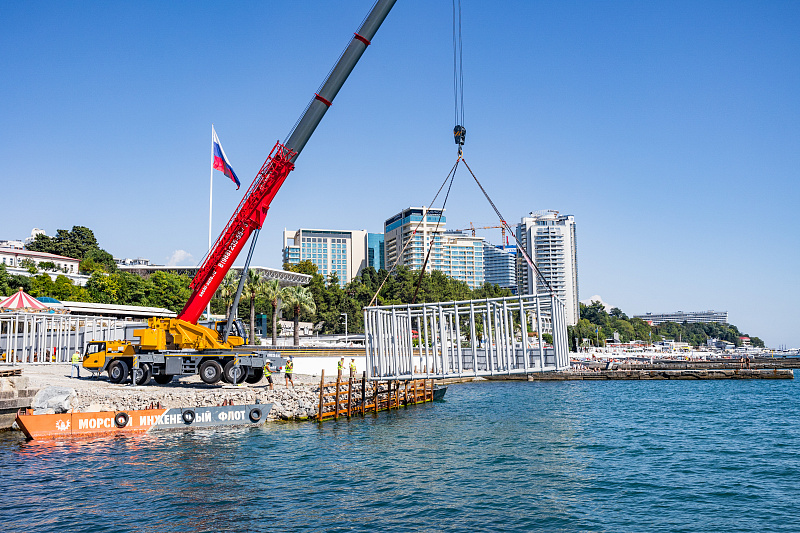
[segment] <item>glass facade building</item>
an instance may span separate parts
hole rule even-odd
[[[430,252],[429,260],[426,266],[426,271],[438,270],[450,277],[464,282],[471,288],[482,287],[484,280],[483,245],[481,238],[467,236],[461,233],[445,231],[446,219],[443,210],[423,207],[410,207],[385,220],[384,230],[385,265],[390,268],[396,263],[418,271],[422,269],[426,255]]]
[[[362,230],[348,231],[317,229],[300,229],[294,232],[284,230],[284,238],[283,257],[284,263],[295,264],[308,260],[312,262],[317,268],[318,273],[327,278],[335,274],[342,286],[351,281],[366,265],[366,253],[367,232]]]
[[[494,245],[485,241],[483,243],[484,267],[484,279],[485,283],[495,284],[503,288],[508,288],[515,294],[517,293],[516,276],[516,257],[517,249],[515,245]]]
[[[385,263],[384,234],[376,233],[367,233],[367,255],[366,259],[367,265],[373,267],[376,271],[382,269],[386,268]]]

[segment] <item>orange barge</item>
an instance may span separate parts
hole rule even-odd
[[[259,425],[265,421],[273,404],[252,404],[248,405],[206,407],[134,410],[128,411],[109,411],[88,413],[80,412],[73,412],[61,414],[33,414],[32,410],[20,411],[16,418],[16,422],[27,438],[33,440],[54,439],[66,437],[87,437],[104,435],[140,433],[163,429],[188,429],[202,427]]]

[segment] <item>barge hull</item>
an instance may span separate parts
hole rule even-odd
[[[90,413],[77,412],[60,414],[43,414],[35,415],[29,410],[17,414],[16,422],[28,439],[35,440],[55,439],[67,437],[86,437],[138,433],[167,429],[189,429],[199,427],[208,427],[258,425],[265,421],[273,404],[252,404],[247,405],[208,407],[135,410],[127,411],[109,411]]]

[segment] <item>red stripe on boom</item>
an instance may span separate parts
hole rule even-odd
[[[362,42],[367,46],[368,46],[372,43],[371,42],[362,36],[357,33],[354,33],[355,38],[360,41]]]
[[[333,104],[331,102],[323,97],[316,93],[315,94],[315,99],[319,100],[320,101],[328,107],[329,107]]]

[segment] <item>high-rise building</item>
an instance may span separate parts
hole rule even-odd
[[[438,270],[451,277],[464,282],[471,288],[481,287],[484,279],[483,252],[482,239],[458,233],[445,231],[446,219],[442,209],[429,209],[425,207],[410,207],[386,220],[384,226],[385,265],[389,268],[395,264],[405,265],[414,270],[421,270],[427,254],[433,244],[425,271]]]
[[[378,270],[386,268],[384,242],[384,234],[380,233],[367,233],[367,252],[366,256],[367,266],[370,266]]]
[[[307,229],[301,228],[294,232],[284,230],[283,263],[296,264],[307,259],[317,266],[318,273],[327,278],[331,274],[336,274],[342,286],[351,281],[366,265],[367,241],[367,232],[363,230],[344,231],[319,229]]]
[[[485,283],[495,284],[503,288],[509,288],[515,295],[517,291],[516,276],[516,257],[517,249],[515,245],[494,245],[484,240],[483,245],[484,267],[484,279]]]
[[[527,217],[523,217],[517,227],[517,237],[547,283],[537,277],[534,271],[527,263],[521,253],[517,256],[517,286],[520,294],[549,294],[548,284],[559,298],[566,303],[567,325],[575,325],[579,318],[577,247],[574,216],[570,215],[559,215],[558,211],[549,210],[530,213]]]

